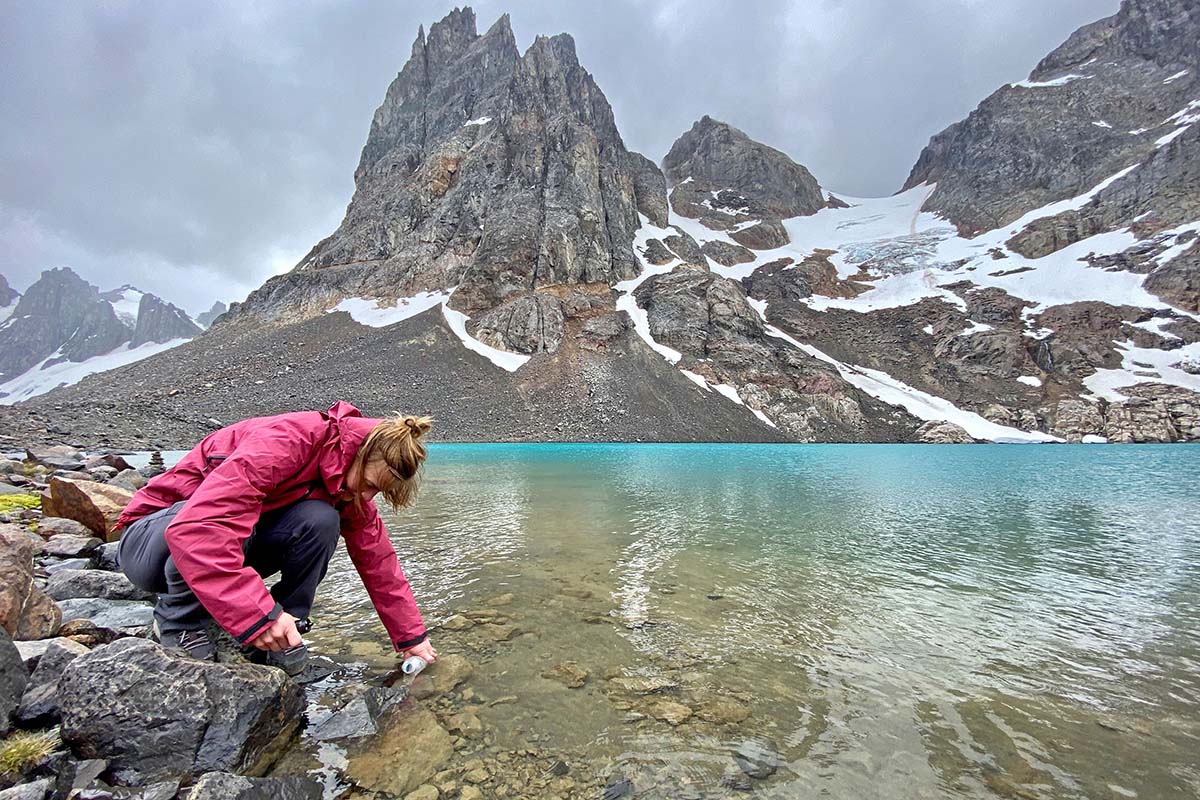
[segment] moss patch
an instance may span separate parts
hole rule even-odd
[[[0,513],[5,513],[13,511],[20,510],[40,508],[41,504],[41,497],[31,494],[9,494],[7,495],[0,495]]]

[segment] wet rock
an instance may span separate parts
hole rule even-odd
[[[81,523],[98,537],[107,540],[120,514],[132,498],[134,493],[119,487],[88,480],[76,480],[54,477],[50,481],[50,491],[56,516],[72,519]]]
[[[620,798],[628,797],[634,795],[634,785],[632,781],[626,778],[617,777],[609,780],[606,784],[601,795],[603,800],[620,800]]]
[[[54,634],[61,622],[61,614],[54,601],[33,584],[33,561],[34,545],[26,531],[14,525],[0,525],[0,583],[0,624],[13,639],[22,640],[45,638]]]
[[[443,630],[454,631],[460,631],[469,629],[475,625],[473,621],[460,614],[455,614],[443,622],[440,626]]]
[[[451,716],[447,721],[447,729],[451,732],[467,738],[472,738],[477,736],[483,732],[483,725],[479,719],[475,714],[468,711],[465,711]]]
[[[413,680],[411,687],[412,695],[418,699],[425,699],[448,692],[469,678],[473,670],[469,661],[463,656],[456,654],[442,655]]]
[[[733,751],[733,758],[738,768],[749,777],[757,779],[765,779],[776,772],[780,764],[780,757],[773,742],[763,740],[747,739],[739,743]]]
[[[81,619],[89,621],[99,628],[124,629],[135,629],[150,626],[153,621],[153,607],[145,602],[129,600],[110,600],[99,598],[73,598],[58,602],[64,621]]]
[[[652,694],[672,691],[679,688],[678,682],[661,676],[648,677],[633,676],[629,677],[616,677],[609,680],[611,686],[623,692],[637,694]]]
[[[389,711],[408,697],[410,691],[404,685],[393,687],[373,687],[362,695],[352,700],[341,709],[319,725],[312,733],[313,737],[319,741],[361,737],[378,733],[380,719]]]
[[[124,574],[97,570],[78,570],[60,570],[51,575],[46,587],[46,593],[53,598],[60,601],[79,598],[99,598],[113,600],[149,600],[155,596],[133,585]]]
[[[16,718],[23,727],[42,727],[56,723],[59,715],[59,706],[57,696],[58,685],[63,671],[71,661],[89,652],[88,647],[68,639],[58,638],[53,641],[40,658],[21,699]]]
[[[0,737],[10,730],[12,716],[18,707],[29,681],[29,672],[22,656],[4,628],[0,626]]]
[[[651,702],[645,707],[645,711],[648,715],[673,726],[677,726],[688,720],[693,715],[691,708],[683,704],[668,700],[656,700]]]
[[[439,800],[440,794],[438,789],[431,784],[424,784],[412,792],[405,796],[404,800]]]
[[[435,714],[411,701],[396,705],[386,716],[380,735],[359,739],[348,748],[345,775],[359,787],[373,792],[402,796],[419,788],[449,761],[454,751],[450,734],[440,726]]]
[[[299,727],[304,707],[303,691],[280,670],[249,665],[227,665],[200,661],[171,653],[146,640],[127,637],[72,660],[58,682],[62,737],[79,756],[108,759],[114,777],[128,783],[171,778],[185,779],[205,772],[229,770],[256,775],[267,768]]]
[[[42,546],[42,551],[49,555],[64,558],[80,557],[90,554],[99,548],[103,543],[100,539],[93,536],[82,536],[70,534],[59,534],[50,537]]]
[[[720,725],[736,725],[746,720],[751,715],[749,709],[742,703],[723,698],[715,698],[703,702],[696,710],[696,715],[702,720]]]
[[[222,772],[209,772],[200,778],[187,796],[189,800],[320,800],[323,796],[321,786],[311,779],[292,776],[287,777],[253,778]]]
[[[492,623],[484,626],[483,630],[486,635],[494,641],[498,642],[509,641],[518,634],[519,630],[515,625],[507,624]]]
[[[579,688],[585,685],[590,673],[587,669],[581,667],[576,661],[566,661],[558,664],[542,673],[542,677],[559,682],[568,688]]]
[[[499,607],[509,605],[514,601],[514,593],[504,593],[491,598],[486,601],[487,605],[493,607]]]

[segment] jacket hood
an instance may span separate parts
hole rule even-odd
[[[359,409],[345,401],[337,401],[328,411],[323,413],[329,424],[329,433],[323,445],[319,460],[319,468],[326,491],[334,497],[341,493],[346,475],[358,451],[371,431],[382,420],[363,417]]]

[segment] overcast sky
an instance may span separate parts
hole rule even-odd
[[[430,25],[454,7],[450,3],[354,0],[346,2],[35,2],[0,0],[0,273],[22,292],[46,268],[68,265],[103,290],[130,282],[198,314],[216,300],[239,300],[271,275],[288,270],[318,241],[337,228],[353,190],[353,172],[375,108],[408,55],[419,24]],[[522,51],[540,34],[572,33],[580,59],[608,96],[627,146],[660,162],[674,140],[704,113],[729,122],[807,166],[826,189],[857,197],[890,194],[899,188],[929,137],[964,116],[1002,83],[1023,79],[1041,58],[1081,25],[1116,12],[1118,0],[806,0],[779,2],[680,0],[540,1],[474,4],[481,32],[507,10]]]

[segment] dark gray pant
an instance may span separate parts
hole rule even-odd
[[[325,575],[340,534],[339,514],[329,503],[317,500],[303,500],[291,506],[264,514],[243,546],[244,562],[265,578],[279,572],[280,578],[271,589],[271,594],[287,613],[299,618],[308,616],[319,583]],[[135,521],[123,532],[118,549],[118,563],[133,585],[158,594],[155,617],[162,632],[175,632],[206,627],[211,617],[178,571],[165,540],[165,531],[183,505],[183,501]]]

